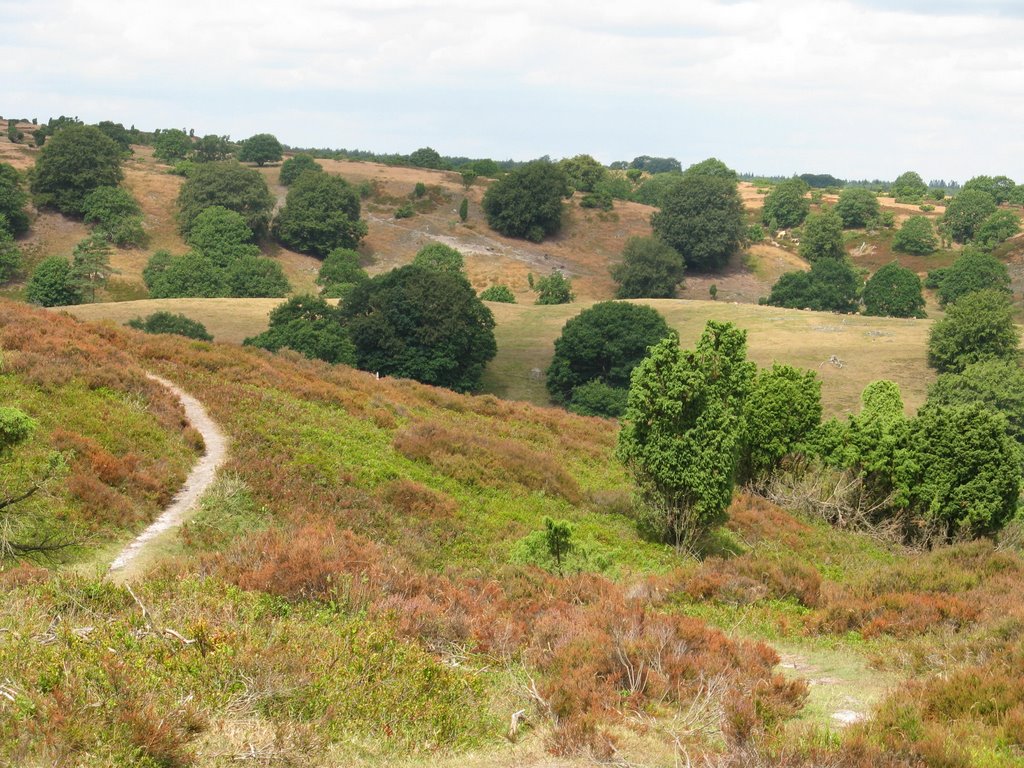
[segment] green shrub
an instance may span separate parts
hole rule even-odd
[[[174,314],[162,311],[150,315],[145,318],[136,318],[126,323],[131,327],[149,334],[173,334],[199,340],[212,341],[213,337],[208,332],[203,324],[189,318],[182,314]]]
[[[59,130],[39,153],[31,180],[31,188],[37,207],[51,207],[67,215],[82,216],[84,201],[88,194],[99,187],[117,187],[123,176],[121,165],[122,155],[120,147],[100,130],[92,126],[72,125]]]
[[[948,308],[946,316],[931,327],[928,345],[928,364],[940,372],[961,372],[969,365],[991,359],[1013,360],[1020,359],[1019,332],[1014,322],[1012,305],[1006,293],[996,290],[989,289],[966,294]]]
[[[796,227],[803,223],[810,210],[810,202],[805,196],[809,188],[806,182],[798,178],[792,178],[778,183],[765,198],[762,213],[762,223],[769,225],[776,229],[788,229]]]
[[[328,298],[343,298],[356,285],[369,279],[367,273],[360,265],[360,255],[354,250],[341,248],[331,251],[322,263],[315,282],[323,288],[323,295]]]
[[[247,226],[258,236],[266,232],[271,212],[275,202],[262,175],[256,170],[242,165],[234,160],[197,164],[182,186],[177,199],[179,229],[187,240],[195,220],[207,207],[220,206],[241,214]]]
[[[875,272],[865,285],[863,292],[863,300],[865,307],[865,314],[876,316],[921,318],[925,316],[921,282],[916,273],[900,266],[894,261]]]
[[[158,252],[152,256],[143,275],[152,298],[205,298],[224,297],[230,294],[225,273],[213,260],[198,252],[193,251],[181,256],[172,256],[165,252]]]
[[[869,189],[852,187],[843,190],[840,194],[835,209],[842,221],[843,227],[848,229],[868,227],[879,216],[880,208],[877,196]]]
[[[825,209],[819,213],[808,216],[802,230],[799,248],[800,256],[813,263],[823,259],[841,260],[845,254],[842,230],[843,226],[842,220],[835,209]]]
[[[491,285],[480,294],[480,300],[501,303],[508,303],[512,304],[516,303],[516,299],[511,289],[503,285]]]
[[[613,266],[610,271],[612,277],[618,284],[616,298],[675,298],[677,286],[682,282],[685,271],[685,263],[683,257],[674,249],[656,237],[629,237],[621,254],[621,262]]]
[[[895,234],[893,241],[893,249],[897,251],[917,255],[927,255],[934,252],[938,246],[938,241],[931,221],[927,216],[915,215],[908,218]]]
[[[947,205],[943,218],[944,224],[956,242],[964,243],[972,239],[975,235],[975,230],[991,215],[996,212],[997,208],[995,201],[988,193],[975,189],[961,190]]]
[[[457,273],[462,273],[464,265],[463,255],[456,249],[439,242],[431,242],[421,248],[414,257],[412,264],[427,269]]]
[[[285,160],[282,164],[279,176],[279,183],[283,186],[289,186],[297,180],[299,176],[306,172],[322,173],[323,169],[317,162],[313,156],[305,153],[299,153]]]
[[[276,298],[285,296],[292,289],[282,270],[280,263],[271,258],[259,256],[244,256],[231,262],[225,271],[225,279],[229,296],[236,298]]]
[[[24,180],[22,174],[10,164],[0,162],[0,229],[4,230],[15,236],[21,235],[28,231],[30,222],[26,209],[29,197],[24,188]]]
[[[255,337],[245,339],[244,345],[259,347],[275,352],[283,348],[289,348],[309,358],[319,359],[334,364],[353,364],[356,359],[356,351],[338,308],[330,305],[322,298],[309,295],[299,295],[291,298],[274,309],[270,314],[268,330]]]
[[[0,226],[0,283],[10,281],[20,273],[23,263],[20,251],[16,245],[12,236]]]
[[[537,280],[533,287],[538,296],[534,304],[543,305],[551,305],[571,303],[575,297],[572,291],[571,282],[559,272],[555,272],[550,275]]]
[[[415,214],[415,210],[411,203],[405,203],[397,208],[394,215],[394,218],[399,219],[412,218]]]
[[[984,253],[972,248],[966,248],[954,263],[943,272],[938,290],[940,303],[943,307],[954,303],[962,297],[973,292],[989,289],[1011,294],[1011,284],[1007,266],[992,255]]]
[[[112,243],[119,246],[142,246],[146,241],[141,208],[129,191],[119,187],[99,187],[87,195],[83,203],[84,220],[95,225],[95,231]]]
[[[546,160],[538,160],[526,164],[510,172],[490,186],[485,193],[482,205],[490,227],[504,235],[539,242],[561,229],[563,209],[562,201],[571,194],[568,178],[558,166]]]
[[[274,221],[273,231],[276,238],[286,247],[322,258],[336,248],[356,248],[367,232],[367,224],[360,220],[360,198],[354,188],[342,178],[324,173],[302,174],[291,186],[284,205]]]
[[[25,295],[28,302],[46,307],[72,305],[82,303],[81,290],[75,280],[71,265],[67,259],[59,256],[52,256],[43,260],[37,265],[30,278],[26,287]]]
[[[821,383],[814,372],[799,370],[790,366],[775,364],[772,368],[758,371],[743,405],[745,428],[744,474],[750,478],[762,480],[819,425],[822,413],[821,398]]]
[[[414,187],[412,196],[418,199],[423,198],[426,194],[427,190],[426,185],[422,182],[417,182]]]
[[[974,240],[981,249],[988,251],[995,249],[998,245],[1019,233],[1021,228],[1020,218],[1010,210],[998,210],[987,217],[978,227],[974,236]]]
[[[806,309],[845,313],[855,313],[859,306],[861,283],[860,277],[844,259],[825,258],[815,262],[808,273],[800,271],[783,274],[773,286],[766,304],[794,309]]]
[[[190,230],[187,241],[191,246],[213,261],[217,266],[225,268],[238,259],[258,257],[261,253],[258,247],[252,244],[253,234],[242,215],[222,206],[210,206],[202,211],[195,219]]]
[[[463,198],[461,202],[458,210],[460,219],[463,223],[467,220],[468,216],[468,198]]]

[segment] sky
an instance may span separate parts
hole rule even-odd
[[[176,127],[239,138],[270,131],[286,144],[405,153],[427,145],[446,155],[521,160],[589,154],[605,163],[645,155],[677,157],[685,166],[714,155],[741,172],[774,175],[829,173],[842,178],[891,178],[912,169],[928,180],[1004,174],[1024,183],[1024,4],[1018,0],[509,0],[243,0],[163,0],[0,0],[0,55],[4,63],[0,115],[42,119],[67,113],[88,122],[111,120],[145,129]]]

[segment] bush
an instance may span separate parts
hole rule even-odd
[[[538,295],[535,304],[540,305],[553,305],[571,303],[575,297],[572,291],[571,282],[559,272],[555,272],[550,275],[537,280],[533,288]]]
[[[248,168],[233,160],[198,164],[191,172],[182,186],[177,199],[179,228],[183,236],[188,239],[195,220],[207,207],[220,206],[240,214],[250,230],[258,236],[266,232],[271,212],[275,202],[262,175],[254,169]]]
[[[581,199],[579,204],[581,208],[592,209],[598,209],[604,211],[610,211],[614,208],[613,198],[605,192],[586,193]]]
[[[619,417],[625,410],[628,398],[628,388],[609,385],[598,379],[581,384],[574,388],[570,399],[566,406],[569,411],[584,416],[611,417]]]
[[[367,233],[367,226],[360,218],[360,198],[355,189],[342,178],[322,173],[301,175],[290,188],[284,205],[274,222],[274,236],[286,247],[322,258],[336,248],[355,248]]]
[[[922,215],[915,215],[908,218],[895,234],[893,241],[893,249],[897,251],[917,255],[927,255],[933,253],[939,245],[931,220],[927,217]]]
[[[309,358],[318,359],[334,364],[354,364],[356,357],[356,350],[344,325],[344,319],[339,309],[330,305],[322,298],[309,295],[299,295],[291,298],[270,312],[269,329],[255,337],[245,339],[244,345],[259,347],[274,352],[282,348],[289,348]]]
[[[911,171],[907,171],[900,175],[893,183],[890,189],[891,193],[898,202],[919,203],[928,192],[928,188],[918,173]]]
[[[723,267],[740,246],[745,229],[742,205],[735,180],[718,175],[685,175],[666,190],[660,210],[651,216],[651,224],[655,235],[681,254],[688,268],[698,270],[714,270]]]
[[[427,269],[450,272],[458,274],[463,272],[464,262],[462,254],[456,249],[438,242],[431,242],[420,249],[414,257],[412,264]]]
[[[843,236],[842,232],[843,226],[842,221],[835,209],[825,209],[819,213],[810,215],[807,219],[803,227],[799,249],[800,256],[813,263],[822,259],[841,260],[845,255]]]
[[[496,353],[493,316],[477,297],[462,273],[426,269],[412,264],[375,277],[356,286],[341,309],[356,349],[356,361],[360,368],[386,375],[407,378],[460,391],[471,391],[478,388],[485,365]]]
[[[1007,418],[1009,434],[1020,443],[1024,444],[1024,368],[1015,360],[992,359],[967,365],[960,373],[945,373],[939,376],[928,392],[928,402],[937,405],[960,405],[972,403],[979,403]]]
[[[504,235],[539,242],[561,229],[563,208],[562,201],[572,194],[566,174],[557,166],[546,160],[538,160],[526,164],[510,172],[490,186],[484,196],[482,204],[489,226]]]
[[[770,228],[781,229],[789,229],[799,226],[807,216],[810,210],[810,202],[805,196],[809,189],[807,184],[799,178],[791,178],[777,184],[765,198],[763,206],[761,219],[764,224]]]
[[[354,250],[341,248],[331,251],[322,263],[315,283],[323,287],[323,296],[330,298],[345,297],[354,286],[369,279],[368,275],[360,265],[360,255]]]
[[[636,202],[662,208],[670,191],[682,178],[682,172],[675,173],[662,173],[645,178],[635,191],[632,197]]]
[[[12,236],[4,229],[0,226],[0,283],[10,281],[20,273],[23,264],[20,251],[16,245]]]
[[[987,217],[978,227],[974,236],[974,240],[980,248],[986,251],[992,251],[998,245],[1019,233],[1021,228],[1020,218],[1010,210],[998,210]]]
[[[674,298],[676,294],[676,286],[682,282],[685,270],[685,262],[679,253],[656,237],[630,237],[621,254],[622,261],[611,268],[611,277],[619,284],[616,293],[616,298]]]
[[[0,163],[0,228],[15,236],[23,234],[29,230],[29,218],[25,209],[29,198],[23,187],[23,177],[14,167],[6,163]]]
[[[577,155],[577,156],[560,160],[558,166],[564,173],[572,190],[584,193],[593,193],[601,181],[605,179],[608,173],[607,169],[592,157],[588,155]]]
[[[880,207],[877,196],[869,189],[852,187],[843,190],[840,194],[835,209],[841,220],[844,228],[850,229],[866,227],[877,218],[880,212]]]
[[[744,402],[745,440],[745,474],[750,478],[763,480],[778,466],[782,459],[796,448],[820,422],[822,413],[821,398],[821,383],[813,371],[802,371],[787,365],[776,364],[769,369],[759,371],[754,378],[750,393]]]
[[[799,271],[783,274],[773,286],[766,304],[794,309],[806,309],[844,313],[854,313],[858,310],[861,285],[861,279],[846,260],[827,258],[813,263],[810,272]]]
[[[64,257],[52,256],[43,260],[37,265],[28,282],[25,293],[26,299],[31,303],[47,307],[72,305],[82,303],[82,293],[74,278],[71,265]]]
[[[136,318],[126,323],[131,327],[149,334],[172,334],[205,341],[213,341],[213,336],[209,334],[204,325],[181,314],[173,314],[169,312],[156,312],[144,318]]]
[[[1019,332],[1014,322],[1011,302],[1005,293],[989,289],[968,294],[962,297],[948,308],[946,317],[933,325],[930,333],[928,347],[928,364],[940,372],[961,372],[969,365],[991,359],[1012,360],[1019,359]]]
[[[968,191],[975,190],[987,193],[998,206],[1010,200],[1016,188],[1015,182],[1005,176],[990,177],[982,175],[970,179],[962,186],[961,191]]]
[[[576,388],[591,381],[601,381],[605,386],[623,389],[622,406],[633,368],[646,356],[648,349],[669,335],[669,328],[663,317],[653,308],[628,303],[611,301],[595,304],[568,321],[554,344],[554,355],[546,374],[546,384],[548,392],[554,402],[564,405],[572,402]],[[614,416],[620,415],[620,411],[603,412],[599,415]],[[591,391],[591,401],[604,393]]]
[[[516,303],[516,299],[511,289],[503,285],[491,285],[480,294],[480,300],[499,303],[508,303],[512,304]]]
[[[51,207],[67,215],[78,216],[84,214],[84,201],[88,194],[99,187],[117,187],[123,176],[120,165],[122,157],[120,147],[100,130],[92,126],[72,125],[59,130],[40,152],[32,175],[31,188],[37,207]]]
[[[195,219],[188,235],[187,243],[210,259],[219,267],[226,268],[237,259],[257,257],[261,253],[258,247],[252,244],[253,233],[241,214],[221,206],[210,206],[202,211]]]
[[[940,304],[944,307],[954,303],[965,295],[982,290],[994,290],[1011,295],[1010,278],[1007,266],[994,257],[971,248],[966,248],[953,264],[942,273],[938,291]]]
[[[996,212],[997,207],[993,199],[988,193],[976,190],[962,190],[947,204],[943,221],[951,236],[956,241],[962,243],[972,239],[975,235],[975,230],[991,215]]]
[[[144,244],[146,237],[142,224],[142,212],[138,203],[127,189],[116,187],[99,187],[87,195],[83,204],[84,221],[96,224],[96,231],[107,240],[119,246],[139,246]]]
[[[242,142],[238,155],[238,159],[243,162],[254,162],[261,167],[268,162],[275,162],[281,160],[283,153],[283,147],[273,134],[257,134]]]
[[[244,256],[231,262],[225,271],[225,280],[229,296],[236,298],[276,298],[285,296],[292,289],[282,270],[281,264],[270,258],[259,256]]]
[[[900,266],[894,261],[880,269],[867,281],[863,291],[863,299],[865,307],[865,314],[876,316],[924,318],[925,303],[922,293],[921,282],[916,273]]]
[[[231,145],[227,136],[220,136],[209,133],[193,143],[191,152],[189,156],[196,163],[214,162],[226,160],[231,154]]]
[[[312,155],[304,153],[299,153],[285,160],[282,164],[279,176],[279,183],[283,186],[289,186],[295,182],[299,176],[308,171],[316,173],[322,173],[323,169]]]
[[[426,195],[427,191],[426,185],[422,182],[417,182],[414,187],[413,192],[411,196],[417,199],[424,197]]]
[[[152,298],[207,298],[224,297],[230,294],[225,273],[213,260],[198,252],[190,252],[184,255],[173,257],[165,252],[157,252],[151,259],[143,276]]]
[[[458,210],[460,219],[463,223],[467,220],[468,216],[468,198],[463,198],[461,202]]]
[[[179,129],[164,129],[159,132],[154,139],[154,156],[165,163],[172,164],[176,161],[185,159],[190,153],[192,149],[192,140],[185,132]]]
[[[415,214],[415,209],[411,203],[405,203],[397,208],[394,214],[394,218],[399,219],[412,218]]]

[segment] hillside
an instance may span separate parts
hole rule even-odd
[[[747,330],[750,355],[761,367],[781,362],[816,371],[823,382],[823,401],[829,413],[841,414],[857,410],[861,391],[869,382],[886,377],[899,383],[909,410],[917,410],[935,373],[926,366],[925,352],[930,321],[844,316],[718,301],[643,300],[664,315],[670,326],[678,330],[683,344],[691,345],[699,336],[707,319],[728,320]],[[565,322],[591,303],[578,302],[568,305],[488,304],[496,318],[497,357],[488,365],[483,384],[484,391],[508,399],[543,405],[548,403],[543,374],[553,354],[553,345]],[[163,309],[183,313],[203,323],[218,341],[236,343],[265,329],[267,315],[278,300],[188,299],[81,305],[67,309],[77,317],[90,320],[107,319],[119,323]],[[843,364],[841,368],[828,361],[835,355]]]
[[[199,397],[232,443],[222,477],[185,528],[165,542],[132,593],[94,576],[22,566],[0,570],[0,663],[6,671],[0,708],[0,759],[15,764],[227,765],[243,759],[303,765],[583,765],[598,757],[630,764],[671,765],[689,758],[715,765],[1018,765],[1024,694],[1013,671],[1018,663],[1024,560],[985,541],[914,553],[859,534],[837,532],[812,516],[786,512],[763,499],[741,493],[703,562],[648,539],[633,518],[626,475],[613,456],[614,424],[487,396],[473,397],[281,355],[86,324],[2,302],[5,385],[35,417],[69,420],[54,392],[73,392],[79,420],[76,457],[114,428],[138,441],[109,404],[141,390],[130,411],[145,420],[162,398],[139,373],[151,370]],[[545,516],[571,521],[577,548],[562,577],[529,564],[554,566],[536,546]],[[80,514],[100,534],[83,553],[110,562],[102,543],[121,529],[94,507]],[[520,710],[527,718],[508,741],[509,717]],[[158,442],[145,455],[161,456]]]

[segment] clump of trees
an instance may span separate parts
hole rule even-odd
[[[810,210],[810,201],[806,196],[809,190],[807,183],[798,178],[791,178],[778,183],[764,198],[762,213],[762,221],[771,231],[794,228],[802,224]]]
[[[269,225],[271,212],[275,202],[262,175],[254,169],[246,167],[234,160],[198,164],[182,186],[177,199],[179,230],[187,239],[196,218],[206,209],[212,206],[220,206],[240,214],[248,227],[257,237],[265,234]]]
[[[323,298],[310,295],[301,295],[290,298],[270,312],[268,329],[259,335],[244,340],[244,345],[262,348],[274,352],[284,348],[291,349],[311,359],[319,359],[334,364],[354,364],[356,360],[356,349],[346,328],[342,312]]]
[[[26,208],[29,198],[24,188],[24,179],[21,173],[11,165],[7,163],[0,163],[0,229],[12,236],[20,236],[29,230],[30,221]]]
[[[944,307],[973,292],[989,289],[998,291],[1010,296],[1010,278],[1007,266],[992,255],[970,248],[966,248],[953,264],[942,272],[938,288],[939,303]]]
[[[70,216],[81,217],[84,212],[85,198],[98,187],[116,187],[122,179],[121,161],[123,156],[120,147],[97,127],[82,125],[70,125],[59,130],[41,150],[31,177],[31,190],[37,207],[48,207]]]
[[[504,235],[539,242],[545,238],[558,232],[562,225],[563,201],[573,193],[568,178],[560,167],[546,160],[535,160],[510,172],[490,186],[484,196],[482,205],[489,226]]]
[[[82,302],[82,292],[67,258],[57,255],[45,258],[37,264],[26,286],[25,293],[26,300],[31,303],[46,307],[74,305]]]
[[[369,279],[368,273],[361,267],[359,253],[351,249],[339,248],[330,252],[321,264],[316,281],[322,288],[322,296],[329,298],[340,298],[344,300],[357,285]]]
[[[300,175],[290,187],[285,203],[274,221],[273,234],[285,247],[322,258],[336,248],[355,248],[367,234],[367,226],[360,218],[360,198],[355,188],[342,178],[324,173],[305,173]]]
[[[906,203],[920,203],[928,193],[928,187],[919,174],[913,171],[907,171],[898,176],[889,189],[897,202]]]
[[[663,317],[653,308],[622,302],[610,301],[596,304],[568,321],[554,344],[554,355],[546,374],[546,387],[553,401],[583,415],[617,416],[624,410],[631,372],[646,355],[649,348],[670,334],[669,328]]]
[[[991,195],[978,189],[967,189],[960,192],[947,204],[943,219],[943,225],[955,242],[964,243],[974,238],[976,229],[990,216],[996,212],[997,206]]]
[[[796,271],[783,274],[773,286],[770,294],[766,301],[769,305],[794,309],[805,309],[843,313],[855,313],[859,307],[862,281],[860,277],[846,259],[822,258],[813,263],[809,272]]]
[[[295,182],[303,173],[307,172],[322,173],[323,169],[312,155],[304,153],[300,153],[286,159],[283,163],[280,170],[279,181],[282,186],[289,186]]]
[[[138,203],[128,190],[120,187],[97,187],[84,198],[82,209],[85,222],[93,224],[95,232],[111,243],[122,247],[143,245],[146,241],[146,234],[143,225],[142,211]]]
[[[621,261],[610,269],[612,278],[618,283],[616,298],[675,298],[677,287],[683,280],[685,269],[685,263],[681,255],[674,249],[656,237],[631,237],[627,241],[621,255]]]
[[[166,334],[177,335],[197,340],[212,341],[213,337],[202,323],[191,319],[184,315],[163,311],[150,314],[144,318],[138,317],[127,322],[128,326],[149,334]]]
[[[845,254],[843,235],[843,223],[838,213],[832,208],[826,208],[820,212],[809,216],[803,226],[799,248],[799,255],[811,263],[824,259],[837,260],[842,259]]]

